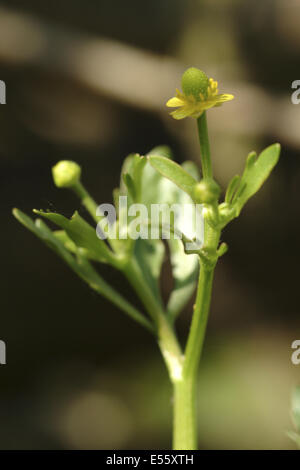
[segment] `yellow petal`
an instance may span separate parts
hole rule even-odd
[[[199,105],[199,111],[203,111],[211,108],[215,106],[216,106],[217,102],[216,97],[211,97],[213,98],[208,99],[201,103],[201,108]]]
[[[180,108],[170,113],[174,119],[180,120],[185,118],[189,116],[191,114],[188,109],[184,108]]]
[[[166,104],[167,107],[177,107],[182,106],[184,105],[184,101],[176,97],[172,97],[174,98],[169,99]]]
[[[190,113],[190,117],[197,118],[199,118],[202,114],[204,110],[203,109],[199,110],[200,109],[196,110],[191,114]]]
[[[180,99],[184,100],[185,98],[184,94],[178,89],[176,87],[176,97]]]
[[[220,94],[215,97],[216,103],[221,103],[234,99],[234,95],[230,94]]]

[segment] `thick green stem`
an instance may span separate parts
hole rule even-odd
[[[203,178],[212,178],[212,167],[210,153],[210,148],[208,134],[207,125],[206,112],[203,112],[201,116],[197,120],[199,139],[200,143],[202,168]]]
[[[201,262],[200,274],[197,295],[192,322],[188,339],[183,366],[182,380],[177,382],[174,386],[174,432],[173,445],[175,450],[192,450],[197,449],[197,401],[196,397],[197,391],[197,373],[204,341],[207,322],[209,313],[213,276],[213,268],[207,268]]]
[[[173,425],[173,450],[197,450],[197,435],[196,402],[196,385],[197,383],[192,376],[190,379],[184,378],[173,385],[174,394]]]

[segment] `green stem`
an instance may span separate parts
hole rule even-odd
[[[155,331],[157,336],[158,344],[168,370],[170,379],[173,383],[182,377],[182,371],[183,355],[171,322],[168,319],[163,309],[161,301],[156,298],[147,284],[139,267],[135,261],[132,258],[129,263],[123,268],[123,272],[144,305],[155,326]]]
[[[157,327],[157,319],[159,313],[163,314],[163,309],[161,301],[154,296],[148,284],[145,280],[142,271],[139,266],[135,259],[132,257],[127,264],[122,267],[122,271],[125,276],[144,305],[149,315]]]
[[[212,167],[210,153],[210,148],[208,134],[207,125],[206,112],[203,112],[201,116],[197,120],[199,139],[200,143],[201,155],[202,170],[203,174],[203,178],[212,178]]]
[[[199,280],[196,300],[192,322],[185,352],[185,357],[183,375],[189,378],[197,376],[197,372],[203,346],[207,323],[210,305],[212,287],[214,271],[214,268],[205,266],[205,264],[201,263]]]
[[[183,364],[182,377],[174,385],[174,395],[173,448],[176,450],[193,450],[197,449],[197,374],[205,337],[206,329],[209,313],[213,280],[214,270],[218,256],[217,252],[220,236],[220,229],[212,227],[205,219],[204,244],[200,256],[200,272],[196,299],[193,316],[186,346]],[[202,168],[203,178],[213,178],[207,127],[206,115],[205,111],[197,120],[200,143]],[[218,209],[216,204],[211,206],[215,212],[215,216],[218,216]]]
[[[75,184],[77,185],[72,186],[72,189],[79,198],[92,217],[96,222],[100,221],[102,217],[101,216],[97,216],[96,213],[98,205],[97,204],[84,187],[80,181]]]
[[[186,378],[174,384],[174,396],[173,419],[173,450],[196,450],[197,448],[196,399],[196,380],[190,380]]]
[[[81,202],[87,210],[91,216],[97,224],[104,218],[101,214],[100,216],[96,215],[98,206],[95,201],[85,188],[79,180],[76,184],[71,187],[71,188],[75,193],[81,201]],[[123,263],[122,257],[118,259],[114,252],[111,258],[112,265],[116,267],[120,267]],[[112,246],[109,239],[107,241],[108,246],[112,249],[108,251],[113,252]]]
[[[81,259],[81,266],[86,266],[86,271],[90,275],[86,276],[84,271],[77,269],[77,274],[89,284],[91,288],[118,307],[131,318],[137,322],[148,330],[152,333],[154,333],[155,329],[151,321],[147,318],[124,298],[121,294],[113,288],[101,278],[88,261],[84,259]]]
[[[174,432],[173,445],[175,450],[193,450],[197,449],[197,402],[196,398],[197,386],[197,373],[204,341],[209,311],[214,269],[205,267],[204,263],[201,263],[200,274],[197,294],[193,317],[187,344],[185,354],[183,369],[182,380],[174,385]]]

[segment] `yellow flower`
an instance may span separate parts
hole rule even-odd
[[[178,109],[170,113],[175,119],[182,119],[186,117],[191,117],[196,118],[200,117],[203,112],[212,107],[220,106],[225,102],[233,99],[235,97],[230,94],[218,94],[218,83],[211,78],[209,80],[204,73],[198,69],[194,68],[190,68],[183,74],[182,81],[182,85],[183,93],[176,89],[176,96],[170,99],[165,105],[169,107],[177,107]]]

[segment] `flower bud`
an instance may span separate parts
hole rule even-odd
[[[52,173],[54,182],[56,186],[60,188],[66,187],[71,187],[75,185],[80,179],[81,173],[81,168],[76,162],[64,160],[57,163],[52,169]]]
[[[220,195],[221,189],[217,183],[212,179],[204,179],[195,185],[193,192],[194,192],[194,200],[198,203],[204,203],[209,204],[215,202],[213,201],[217,201]]]
[[[183,93],[187,96],[193,95],[199,102],[200,98],[201,100],[200,93],[207,99],[207,92],[209,84],[209,80],[206,74],[202,70],[192,67],[185,71],[182,77],[182,81],[181,81]]]

